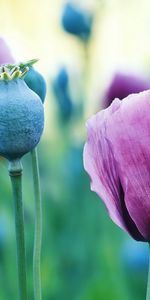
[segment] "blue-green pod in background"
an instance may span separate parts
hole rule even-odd
[[[70,80],[68,72],[66,68],[65,67],[61,67],[63,68],[60,68],[54,79],[52,83],[52,90],[53,88],[54,95],[58,109],[58,111],[61,121],[66,122],[68,122],[71,118],[73,114],[74,110],[73,102],[69,88],[69,82]]]
[[[30,89],[34,91],[41,99],[41,100],[43,104],[45,99],[46,93],[46,83],[44,77],[37,71],[31,66],[30,66],[28,71],[24,79],[24,80]]]
[[[80,38],[84,41],[88,41],[89,38],[91,33],[92,27],[93,19],[92,15],[88,14],[89,13],[85,11],[80,9],[77,5],[73,4],[72,1],[67,1],[69,2],[66,2],[63,8],[62,16],[61,21],[63,27],[65,31],[75,36]]]
[[[5,80],[5,73],[4,71],[3,80],[0,80],[0,155],[3,156],[9,160],[11,160],[22,157],[25,154],[33,149],[38,143],[41,137],[43,131],[44,125],[44,113],[43,106],[41,100],[38,95],[31,90],[26,84],[23,79],[20,78]]]

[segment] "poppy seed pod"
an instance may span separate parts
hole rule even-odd
[[[19,70],[15,71],[13,74],[14,79],[10,77],[10,74],[4,69],[0,76],[0,141],[0,155],[3,156],[9,160],[20,158],[25,154],[33,149],[38,143],[42,134],[44,125],[44,112],[42,103],[38,95],[31,90],[26,84],[23,79],[17,77]]]
[[[43,104],[45,99],[46,93],[46,83],[44,77],[37,71],[31,66],[30,66],[28,71],[24,79],[24,80],[30,89],[34,91],[40,98],[42,102]]]
[[[91,189],[95,191],[104,202],[108,210],[110,216],[115,223],[130,234],[134,239],[142,241],[150,241],[150,156],[149,152],[150,146],[150,118],[149,114],[150,106],[150,90],[137,94],[133,94],[122,100],[115,99],[109,107],[93,116],[88,122],[88,139],[84,149],[84,166],[92,180]]]

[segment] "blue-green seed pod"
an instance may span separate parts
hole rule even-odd
[[[46,83],[44,77],[37,71],[31,66],[30,66],[28,71],[24,79],[29,88],[33,90],[41,99],[41,100],[43,104],[45,99],[46,93]]]
[[[5,80],[5,77],[4,80],[0,80],[0,155],[10,160],[22,157],[25,154],[33,149],[38,143],[41,137],[43,131],[44,125],[44,113],[43,106],[41,100],[38,95],[31,90],[26,84],[23,79],[18,78],[11,80]]]

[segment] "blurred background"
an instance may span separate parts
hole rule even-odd
[[[134,241],[125,233],[112,223],[101,200],[90,190],[90,180],[83,168],[82,154],[86,135],[85,123],[88,117],[99,110],[107,107],[115,97],[123,98],[129,94],[150,88],[150,0],[91,0],[73,1],[55,0],[0,0],[0,7],[1,14],[0,23],[0,61],[2,65],[2,41],[5,42],[3,56],[9,48],[12,56],[8,56],[8,60],[13,57],[14,61],[23,61],[35,58],[40,60],[34,67],[45,77],[47,84],[47,94],[45,104],[45,131],[38,149],[40,168],[43,205],[43,237],[41,265],[43,296],[43,300],[130,300],[134,299],[141,300],[145,298],[148,263],[148,250],[146,244]],[[7,162],[1,158],[0,163],[1,174],[0,179],[0,300],[16,299],[17,292],[16,253],[12,193],[7,168]],[[23,159],[24,174],[23,179],[23,187],[25,219],[29,299],[33,299],[32,270],[32,259],[34,228],[34,200],[33,196],[30,155],[26,155]]]

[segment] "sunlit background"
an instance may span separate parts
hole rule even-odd
[[[38,149],[39,155],[43,204],[43,239],[41,264],[43,300],[120,300],[145,299],[148,257],[146,244],[137,243],[115,226],[109,218],[102,202],[95,194],[90,191],[90,181],[83,168],[82,155],[86,134],[85,121],[94,113],[103,108],[103,103],[110,85],[116,73],[137,77],[150,87],[150,0],[81,0],[73,0],[69,2],[90,17],[92,15],[91,32],[86,40],[79,36],[68,32],[63,28],[62,21],[66,2],[62,0],[0,0],[0,35],[7,42],[16,61],[24,61],[34,58],[40,59],[35,68],[45,76],[47,84],[47,95],[45,103],[45,131]],[[17,276],[15,256],[15,239],[12,197],[9,178],[7,172],[7,162],[1,159],[0,164],[1,171],[0,184],[0,300],[16,299],[17,291]],[[34,208],[30,156],[26,155],[23,159],[24,175],[23,184],[25,215],[28,280],[29,299],[33,299],[32,269],[32,259],[34,228]],[[114,97],[120,97],[117,93]]]

